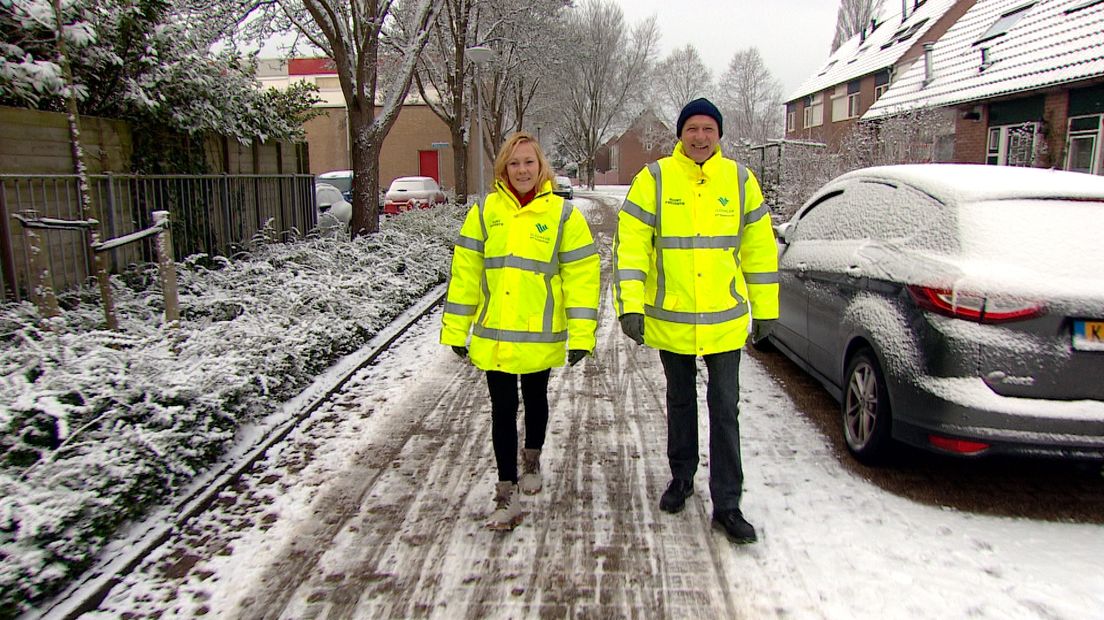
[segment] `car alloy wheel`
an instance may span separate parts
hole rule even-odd
[[[852,358],[847,367],[845,388],[841,406],[843,433],[849,451],[862,463],[872,464],[884,461],[891,441],[890,433],[891,419],[889,398],[884,376],[871,349],[861,349]]]

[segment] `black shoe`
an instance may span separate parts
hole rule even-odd
[[[729,540],[736,544],[746,544],[756,542],[757,538],[756,532],[753,526],[745,520],[740,510],[736,509],[734,510],[724,511],[714,514],[712,521],[712,526],[716,529],[723,531]]]
[[[693,481],[677,479],[672,479],[662,496],[659,505],[661,510],[670,513],[678,513],[685,507],[685,500],[693,494]]]

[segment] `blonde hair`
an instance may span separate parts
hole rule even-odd
[[[526,132],[516,132],[507,138],[499,150],[494,163],[494,177],[509,185],[509,178],[506,170],[509,159],[513,156],[514,152],[520,145],[528,143],[533,146],[539,165],[536,187],[538,191],[543,187],[545,183],[553,181],[553,173],[550,165],[541,148],[539,143],[534,136]]]

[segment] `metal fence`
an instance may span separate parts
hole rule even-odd
[[[95,233],[102,242],[151,227],[153,211],[169,211],[176,260],[199,253],[232,257],[262,231],[271,229],[282,241],[315,228],[317,215],[314,203],[313,174],[272,175],[88,175],[90,206],[87,213],[81,213],[77,175],[0,175],[0,266],[3,272],[0,288],[3,299],[20,300],[27,297],[31,259],[21,226],[12,216],[16,214],[32,218],[66,220],[96,220],[99,225],[87,233],[76,231],[58,231],[51,233],[43,246],[48,255],[50,280],[55,290],[61,291],[82,284],[93,274],[90,234]],[[115,274],[130,264],[154,262],[157,254],[149,241],[111,251],[109,270]]]

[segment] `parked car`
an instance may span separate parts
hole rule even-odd
[[[561,196],[569,200],[573,199],[573,188],[570,178],[565,176],[557,176],[554,178],[553,189],[553,193],[556,195]]]
[[[353,178],[353,174],[352,170],[338,170],[321,173],[316,178],[316,183],[319,182],[328,184],[338,188],[346,201],[352,202],[351,191]]]
[[[324,233],[336,232],[347,228],[351,220],[352,206],[343,196],[339,188],[326,183],[315,183],[315,199],[317,214],[318,229]]]
[[[446,202],[446,196],[439,186],[436,180],[430,177],[420,176],[411,176],[407,177],[399,177],[393,180],[384,197],[383,214],[395,214],[415,208],[428,208],[437,204],[442,204]]]
[[[849,451],[860,461],[876,464],[891,454],[897,441],[939,452],[961,455],[1019,454],[1091,459],[1104,457],[1104,178],[1081,173],[985,165],[931,164],[869,168],[844,174],[817,191],[779,231],[780,317],[768,341],[823,384],[841,404],[842,431]]]

